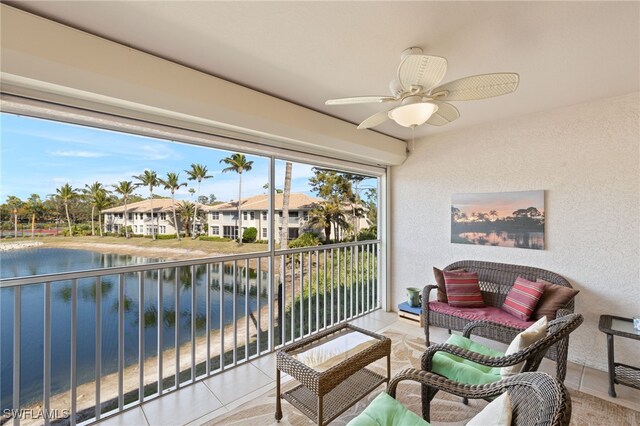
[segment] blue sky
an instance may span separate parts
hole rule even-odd
[[[188,182],[190,187],[197,189],[195,181],[187,181],[186,169],[193,163],[199,163],[207,166],[213,178],[202,182],[201,195],[215,194],[218,200],[225,201],[237,198],[238,175],[234,173],[220,173],[224,166],[219,161],[233,153],[231,152],[133,135],[2,113],[0,117],[0,199],[3,203],[10,194],[25,200],[31,193],[37,193],[44,199],[62,185],[69,183],[76,189],[97,181],[109,186],[123,180],[135,181],[131,176],[140,174],[146,169],[154,170],[162,178],[169,172],[180,172],[181,181]],[[267,193],[263,187],[268,181],[268,158],[248,155],[248,159],[254,161],[252,170],[243,174],[243,197]],[[292,191],[309,193],[308,180],[313,174],[309,165],[294,162],[292,176]],[[284,161],[276,161],[276,188],[282,188],[284,179]],[[183,187],[175,194],[178,200],[191,199],[188,189]],[[154,193],[166,196],[171,195],[161,188],[155,188]],[[147,197],[149,191],[140,187],[136,193]],[[375,179],[364,184],[375,185]]]

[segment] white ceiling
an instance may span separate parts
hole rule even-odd
[[[284,2],[82,1],[21,1],[8,4],[69,25],[356,124],[390,105],[325,106],[324,101],[331,98],[361,95],[387,95],[389,82],[394,76],[401,51],[410,46],[422,47],[426,53],[446,57],[450,66],[444,82],[469,75],[493,72],[519,72],[521,80],[519,89],[513,94],[493,99],[455,103],[462,115],[456,122],[442,127],[424,125],[416,129],[416,137],[453,130],[501,119],[640,90],[640,2]],[[402,139],[409,139],[412,131],[390,122],[376,128],[379,132]]]

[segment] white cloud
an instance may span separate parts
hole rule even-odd
[[[108,156],[110,155],[102,152],[92,151],[66,150],[58,150],[56,151],[48,151],[47,153],[52,156],[57,157],[66,157],[89,158],[96,158]]]

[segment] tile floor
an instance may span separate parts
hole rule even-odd
[[[99,425],[156,426],[195,426],[214,419],[275,388],[275,354],[270,354],[205,380],[186,387],[102,421]],[[606,372],[569,362],[565,383],[567,387],[581,391],[635,410],[640,411],[640,391],[624,386],[616,386],[617,398],[608,397],[608,377]],[[376,332],[388,330],[398,331],[408,335],[423,336],[423,332],[417,324],[398,319],[395,313],[378,311],[353,321],[355,325]],[[433,342],[443,342],[449,337],[445,329],[434,328],[431,332]],[[555,364],[551,361],[544,359],[540,369],[555,375]],[[478,340],[489,346],[504,350],[506,345],[481,338]],[[176,419],[180,419],[180,423],[176,423]]]

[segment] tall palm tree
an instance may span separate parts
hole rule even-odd
[[[68,206],[70,201],[74,199],[78,196],[77,190],[71,187],[70,183],[66,183],[66,184],[56,189],[56,195],[62,202],[65,208],[65,212],[68,224],[69,234],[72,238],[73,235],[69,213]]]
[[[253,161],[247,161],[245,155],[236,153],[229,157],[223,158],[220,162],[228,165],[229,166],[222,170],[223,173],[230,172],[236,172],[239,176],[239,188],[237,205],[238,235],[238,245],[242,245],[242,219],[241,215],[242,191],[242,174],[251,170],[252,168]]]
[[[288,230],[289,212],[289,207],[291,187],[292,166],[292,162],[286,162],[285,167],[285,177],[283,197],[282,216],[282,220],[280,242],[280,249],[288,249],[288,242],[289,234]]]
[[[31,238],[35,238],[35,224],[36,216],[41,216],[44,210],[44,204],[41,199],[39,195],[34,193],[28,199],[26,203],[26,208],[31,214]]]
[[[149,204],[151,212],[151,221],[152,239],[155,240],[156,238],[156,232],[154,220],[153,201],[153,189],[160,185],[160,181],[157,176],[156,172],[151,170],[145,170],[143,174],[136,176],[131,176],[140,182],[135,186],[144,186],[148,188],[149,192]]]
[[[213,178],[213,175],[207,175],[208,170],[206,166],[199,164],[191,164],[191,170],[185,170],[188,176],[188,180],[196,180],[198,184],[197,191],[197,200],[199,200],[200,194],[200,189],[202,180],[207,179]],[[194,240],[196,237],[196,222],[195,218],[197,218],[198,201],[196,201],[195,206],[192,237]]]
[[[114,191],[122,196],[124,203],[124,218],[125,236],[128,240],[129,237],[128,222],[128,214],[127,205],[129,197],[132,195],[135,189],[135,185],[130,181],[121,181],[116,185],[114,185]]]
[[[94,218],[95,216],[95,200],[99,193],[107,191],[101,183],[97,181],[90,185],[86,184],[85,183],[85,187],[82,191],[85,197],[91,205],[91,235],[95,236]]]
[[[169,190],[171,192],[172,200],[172,205],[173,217],[176,234],[176,238],[180,241],[180,237],[177,219],[175,203],[175,193],[179,188],[183,186],[187,187],[187,183],[179,183],[179,173],[168,172],[166,179],[159,179],[160,183],[163,185],[165,190]]]
[[[98,212],[99,232],[101,238],[103,236],[102,215],[102,211],[107,208],[112,204],[112,199],[106,190],[97,192],[93,200],[93,204]]]

